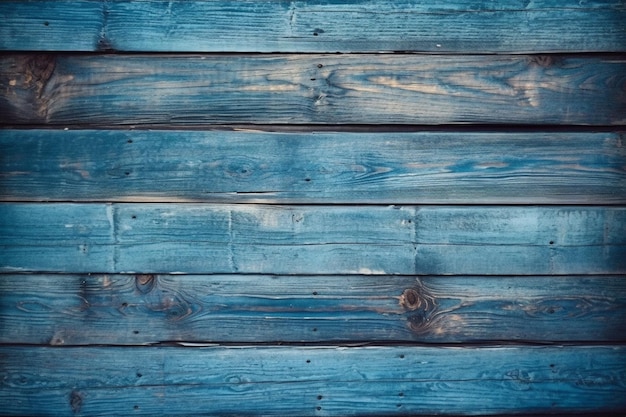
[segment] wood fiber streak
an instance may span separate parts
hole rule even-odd
[[[145,52],[359,52],[404,51],[498,53],[509,52],[605,52],[626,51],[626,34],[623,23],[626,18],[624,3],[618,0],[600,0],[580,2],[569,0],[478,2],[467,0],[432,2],[362,0],[346,2],[342,0],[322,1],[157,1],[79,1],[42,0],[38,1],[4,1],[0,3],[0,13],[4,18],[0,31],[0,50],[104,51],[109,50]]]
[[[91,275],[0,275],[0,320],[2,327],[0,343],[67,345],[142,345],[165,342],[226,342],[230,343],[323,342],[332,343],[385,342],[460,343],[494,341],[541,342],[596,342],[626,341],[623,329],[626,324],[626,278],[622,276],[507,277],[319,276],[189,275]]]
[[[485,55],[452,56],[440,55],[188,55],[87,55],[8,55],[0,57],[0,124],[91,125],[124,125],[159,124],[172,126],[214,123],[299,124],[461,124],[470,123],[493,124],[531,124],[618,125],[626,123],[626,61],[621,58],[590,56],[507,56]]]
[[[363,415],[364,408],[371,415],[441,414],[467,414],[468,410],[479,409],[485,414],[531,411],[537,413],[623,412],[626,408],[624,347],[508,347],[460,348],[395,347],[337,348],[274,347],[146,348],[137,347],[67,348],[0,347],[0,399],[5,405],[0,414],[32,415],[52,408],[58,416],[115,414],[224,415]]]
[[[405,133],[307,132],[214,131],[22,130],[0,130],[0,199],[7,201],[117,201],[152,202],[183,201],[285,203],[463,204],[533,203],[552,204],[626,204],[626,147],[621,133],[513,133],[423,132]]]
[[[417,274],[472,275],[623,274],[626,269],[626,209],[622,207],[510,207],[488,206],[461,207],[369,206],[290,206],[199,204],[73,204],[5,203],[0,206],[0,271],[20,271],[78,272],[201,273],[317,274]]]

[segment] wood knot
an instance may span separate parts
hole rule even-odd
[[[421,288],[407,288],[400,297],[400,305],[406,309],[411,311],[418,310],[428,310],[432,309],[435,303],[433,298]]]
[[[433,318],[437,316],[437,301],[427,288],[418,280],[416,287],[405,289],[399,299],[400,305],[406,310],[411,312],[407,318],[407,322],[410,329],[417,334],[423,334],[428,332],[432,325]]]
[[[149,293],[154,287],[156,280],[155,276],[151,274],[139,274],[135,276],[135,280],[136,286],[139,291],[144,294]]]
[[[54,72],[56,65],[56,60],[54,55],[44,54],[37,54],[26,59],[24,71],[24,84],[28,87],[35,86],[39,98],[43,95],[43,90]]]
[[[402,305],[406,308],[413,310],[419,308],[419,295],[416,290],[412,289],[406,289],[401,296],[400,301],[401,305]]]
[[[83,400],[82,396],[79,391],[74,390],[70,393],[69,400],[70,406],[72,410],[73,413],[79,413],[82,407]]]

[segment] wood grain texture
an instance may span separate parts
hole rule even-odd
[[[172,201],[357,204],[477,204],[626,204],[626,147],[622,133],[526,133],[414,132],[400,133],[378,132],[273,132],[216,130],[203,131],[39,130],[0,130],[0,201],[106,201],[163,202]]]
[[[9,124],[88,125],[185,125],[219,123],[291,124],[459,124],[470,123],[493,124],[532,124],[617,125],[626,123],[626,60],[614,57],[467,55],[463,56],[385,55],[138,55],[31,55],[0,56],[0,123]]]
[[[62,348],[0,347],[0,400],[5,405],[0,413],[14,415],[34,415],[53,410],[55,415],[63,416],[115,414],[222,415],[341,415],[491,414],[514,412],[555,413],[613,412],[626,410],[625,347],[495,347],[473,348],[397,347],[340,348],[334,347],[217,347],[205,348],[122,348],[118,347]]]
[[[39,1],[4,1],[0,3],[0,13],[4,18],[0,31],[0,50],[125,51],[184,52],[337,52],[421,51],[434,52],[603,52],[626,51],[626,31],[623,23],[626,19],[626,8],[620,0],[593,0],[582,3],[571,0],[484,2],[464,0],[426,2],[366,0],[350,1],[337,0],[277,1],[268,2],[256,1],[78,1],[43,0]]]
[[[463,343],[493,341],[526,342],[626,342],[626,276],[501,277],[323,276],[191,275],[91,275],[0,275],[0,344],[98,345],[142,345],[168,342],[243,343],[328,342],[353,344],[382,342]]]
[[[626,270],[626,207],[537,207],[461,206],[457,207],[373,206],[293,206],[193,204],[72,204],[5,203],[0,206],[0,271],[95,272],[190,273],[349,274],[541,275],[556,274],[623,274]]]

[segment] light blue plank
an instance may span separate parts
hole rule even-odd
[[[5,203],[0,206],[0,246],[0,267],[2,271],[96,272],[187,273],[352,274],[437,274],[466,275],[621,274],[626,272],[626,207],[544,206],[546,207],[493,207],[335,206],[291,206],[200,204],[67,204]],[[102,240],[75,239],[76,223],[71,219],[81,219],[97,226]]]
[[[178,201],[291,203],[458,204],[494,203],[519,204],[626,204],[626,147],[621,133],[534,132],[530,133],[459,132],[274,132],[218,130],[193,131],[47,130],[9,130],[0,130],[0,199],[8,201]]]
[[[0,400],[4,405],[2,414],[31,415],[54,413],[59,416],[127,414],[152,415],[358,415],[554,413],[623,412],[626,408],[624,347],[495,347],[483,348],[385,347],[348,348],[326,347],[309,348],[303,347],[121,348],[117,347],[89,348],[0,347]]]
[[[208,55],[31,55],[3,55],[0,60],[0,124],[95,125],[192,125],[250,123],[263,124],[499,124],[529,124],[626,125],[626,98],[622,92],[626,63],[622,57],[581,56],[403,55]]]
[[[0,2],[0,14],[4,22],[0,25],[0,50],[50,51],[54,50],[87,51],[94,50],[97,46],[104,22],[103,9],[104,2],[100,1],[80,0],[62,1],[4,1]]]
[[[6,17],[0,29],[0,49],[6,50],[133,51],[221,52],[226,51],[253,52],[375,52],[383,51],[476,52],[623,52],[626,38],[623,22],[626,18],[624,3],[618,0],[595,0],[582,3],[570,0],[483,2],[464,0],[427,2],[366,0],[350,1],[202,1],[42,1],[4,1],[0,3],[0,15]]]
[[[179,341],[196,342],[257,343],[288,342],[342,342],[346,343],[385,342],[460,343],[493,341],[540,342],[606,342],[626,340],[626,276],[503,277],[323,276],[227,275],[6,275],[0,275],[0,344],[92,345],[97,344],[132,345]]]
[[[45,204],[2,204],[0,208],[0,271],[44,270],[89,271],[110,271],[114,264],[113,206],[105,204],[63,204],[52,207]]]

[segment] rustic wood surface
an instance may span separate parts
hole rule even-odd
[[[33,416],[161,415],[392,416],[624,416],[626,412],[626,82],[626,3],[622,0],[399,1],[377,0],[173,0],[9,0],[0,2],[0,415]]]
[[[458,347],[442,348],[420,347],[229,347],[185,348],[131,347],[53,348],[0,346],[0,400],[4,405],[1,414],[28,415],[37,414],[41,409],[54,410],[55,415],[195,415],[394,415],[446,413],[473,414],[474,409],[489,414],[531,411],[535,413],[575,413],[611,411],[626,408],[624,346],[561,347]]]
[[[626,341],[626,278],[622,276],[503,277],[325,276],[225,275],[4,275],[0,281],[1,329],[0,344],[87,345],[142,345],[177,341],[231,343],[315,342],[351,344],[409,342],[436,343],[517,342],[521,343],[550,342],[597,342]]]
[[[347,2],[342,0],[272,1],[170,1],[41,0],[37,1],[0,1],[0,13],[4,18],[0,31],[0,50],[112,51],[245,52],[371,52],[387,51],[472,52],[603,52],[626,51],[626,8],[621,0],[558,0],[490,2],[463,0],[432,2],[361,0]]]
[[[70,204],[6,203],[0,206],[0,264],[3,272],[28,271],[70,272],[207,273],[331,274],[537,275],[554,274],[624,274],[626,270],[626,209],[622,207],[604,207],[392,206],[291,206],[192,204]]]
[[[626,123],[626,61],[623,57],[603,56],[578,56],[417,55],[413,54],[375,55],[62,55],[55,54],[10,55],[0,56],[0,123],[9,124],[88,125],[130,125],[155,124],[172,126],[215,123],[299,124],[491,124],[529,124],[618,125]]]
[[[0,130],[0,167],[0,199],[7,201],[113,201],[153,202],[182,201],[224,202],[370,204],[501,204],[524,203],[563,204],[626,204],[626,148],[623,134],[612,132],[595,133],[565,132],[365,132],[337,131],[297,132],[237,131],[220,129],[199,131],[51,130]]]

